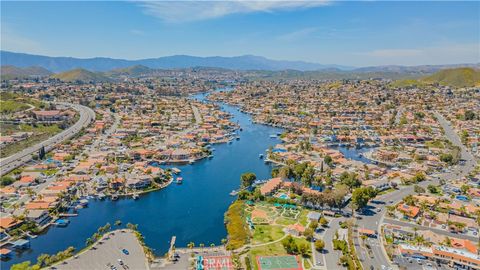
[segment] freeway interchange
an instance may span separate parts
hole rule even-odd
[[[90,124],[95,118],[95,112],[91,109],[85,106],[78,104],[74,104],[62,102],[57,102],[58,105],[67,106],[79,112],[80,116],[79,120],[74,124],[65,130],[46,140],[33,146],[27,148],[19,152],[8,157],[4,158],[0,160],[0,175],[4,175],[13,170],[21,166],[32,159],[33,155],[37,152],[43,147],[44,147],[46,151],[50,151],[57,144],[72,137],[82,130],[82,129]]]

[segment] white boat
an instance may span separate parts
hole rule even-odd
[[[259,154],[259,158],[262,159],[264,157],[263,154]]]
[[[171,169],[173,173],[178,174],[182,171],[181,170],[177,168],[173,168]]]
[[[273,134],[269,136],[271,137],[269,138],[277,138],[277,135]]]
[[[228,193],[232,196],[234,196],[238,194],[238,191],[234,190],[231,191],[233,192]]]
[[[79,201],[79,205],[83,206],[87,206],[88,204],[88,200],[86,199],[82,199]]]
[[[208,158],[211,159],[215,156],[212,155],[209,155]]]
[[[100,193],[97,195],[98,199],[103,200],[105,198],[105,194],[101,193]]]
[[[111,199],[114,201],[118,200],[118,195],[113,195],[112,194]]]
[[[178,184],[182,184],[183,182],[183,178],[181,177],[177,177],[176,180],[177,185]]]
[[[138,199],[139,195],[135,193],[132,195],[132,197],[134,200]]]

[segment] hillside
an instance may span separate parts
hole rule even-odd
[[[429,76],[425,76],[418,79],[404,79],[395,81],[390,85],[393,87],[423,87],[434,84],[438,84],[451,87],[458,88],[467,87],[480,86],[480,70],[469,67],[460,67],[462,68],[445,69],[437,72]]]
[[[66,82],[73,82],[77,81],[86,82],[107,82],[111,81],[111,79],[99,73],[92,72],[84,69],[76,69],[72,70],[56,74],[50,77]]]
[[[0,69],[1,79],[4,80],[17,79],[21,79],[39,77],[44,77],[49,76],[53,73],[46,69],[41,67],[35,66],[21,68],[13,66],[7,66],[9,65],[5,66],[1,66]]]
[[[44,67],[55,72],[62,72],[77,68],[81,68],[94,71],[108,71],[114,69],[126,68],[131,66],[140,65],[154,69],[176,69],[181,68],[204,67],[224,68],[238,70],[279,70],[292,69],[305,71],[308,70],[316,70],[328,68],[352,69],[350,67],[335,65],[326,65],[302,61],[290,61],[274,60],[259,56],[247,55],[231,57],[214,56],[208,57],[201,57],[185,55],[177,55],[154,58],[133,60],[117,59],[101,57],[89,58],[84,59],[69,57],[54,57],[4,51],[0,51],[1,65],[12,65],[22,67],[35,65]]]
[[[453,69],[448,69],[442,70],[430,76],[423,78],[423,81],[430,83],[438,83],[442,85],[450,86],[459,88],[463,87],[467,87],[480,86],[480,71],[472,68],[457,68]]]
[[[137,77],[142,75],[149,74],[153,73],[156,70],[154,70],[142,65],[136,65],[129,67],[125,68],[115,69],[105,73],[108,76],[126,76]]]

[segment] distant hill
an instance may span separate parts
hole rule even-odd
[[[79,69],[75,69],[68,71],[64,72],[53,75],[50,77],[53,78],[58,79],[65,82],[73,82],[77,81],[86,82],[108,82],[112,80],[108,77],[107,77],[100,73],[93,72],[83,69],[77,68]]]
[[[46,69],[41,67],[36,66],[32,66],[23,68],[16,67],[14,66],[6,65],[0,67],[0,71],[1,79],[4,80],[17,79],[21,79],[39,77],[45,77],[49,76],[53,73]]]
[[[114,76],[112,77],[119,76],[126,76],[137,77],[139,76],[153,73],[155,70],[142,65],[136,65],[134,66],[128,67],[126,68],[114,69],[105,73],[108,76]]]
[[[442,70],[430,76],[423,78],[423,81],[430,83],[438,83],[442,85],[450,86],[455,87],[469,87],[480,86],[480,71],[472,68],[456,68],[454,69],[448,69]]]
[[[94,71],[108,71],[114,69],[119,69],[139,65],[154,69],[172,69],[181,68],[204,67],[224,68],[234,70],[282,70],[291,69],[303,71],[336,68],[344,70],[352,69],[352,67],[337,65],[325,65],[301,61],[287,61],[273,60],[258,56],[248,55],[232,57],[222,57],[218,56],[208,57],[200,57],[184,55],[178,55],[155,58],[135,60],[130,60],[106,58],[101,57],[84,59],[68,57],[53,57],[4,51],[0,51],[1,65],[12,65],[20,67],[33,66],[33,65],[43,67],[54,72],[61,72],[77,68],[81,68]]]
[[[480,86],[480,70],[469,67],[460,67],[462,68],[444,69],[439,71],[431,75],[422,77],[418,79],[404,79],[393,82],[392,85],[394,87],[409,87],[414,86],[419,87],[434,84],[438,84],[452,87],[456,88],[469,87]]]

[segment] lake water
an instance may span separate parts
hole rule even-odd
[[[232,190],[238,188],[241,174],[248,171],[254,172],[259,179],[265,179],[270,177],[271,167],[265,164],[258,156],[269,147],[281,142],[268,136],[282,131],[279,129],[252,123],[249,115],[239,112],[236,107],[223,104],[223,110],[233,114],[232,121],[239,123],[243,130],[238,132],[241,140],[236,140],[231,144],[214,145],[215,150],[213,159],[205,159],[192,165],[176,166],[182,170],[181,175],[184,179],[182,185],[173,184],[162,190],[143,195],[138,200],[126,199],[121,199],[117,201],[100,201],[90,200],[89,207],[79,211],[79,215],[70,219],[70,224],[65,228],[52,227],[43,235],[31,240],[31,249],[26,251],[10,260],[1,262],[1,269],[7,269],[13,264],[28,260],[35,263],[37,257],[42,253],[53,254],[72,246],[79,250],[85,246],[85,240],[95,233],[99,227],[109,222],[113,225],[116,220],[121,220],[124,226],[127,222],[138,224],[138,229],[145,237],[146,244],[153,249],[156,255],[163,255],[168,249],[171,236],[176,235],[176,246],[184,248],[191,240],[198,246],[201,242],[207,246],[212,243],[219,244],[222,238],[226,238],[226,232],[224,224],[224,213],[235,198],[229,195]],[[193,97],[203,99],[205,95],[201,94]]]

